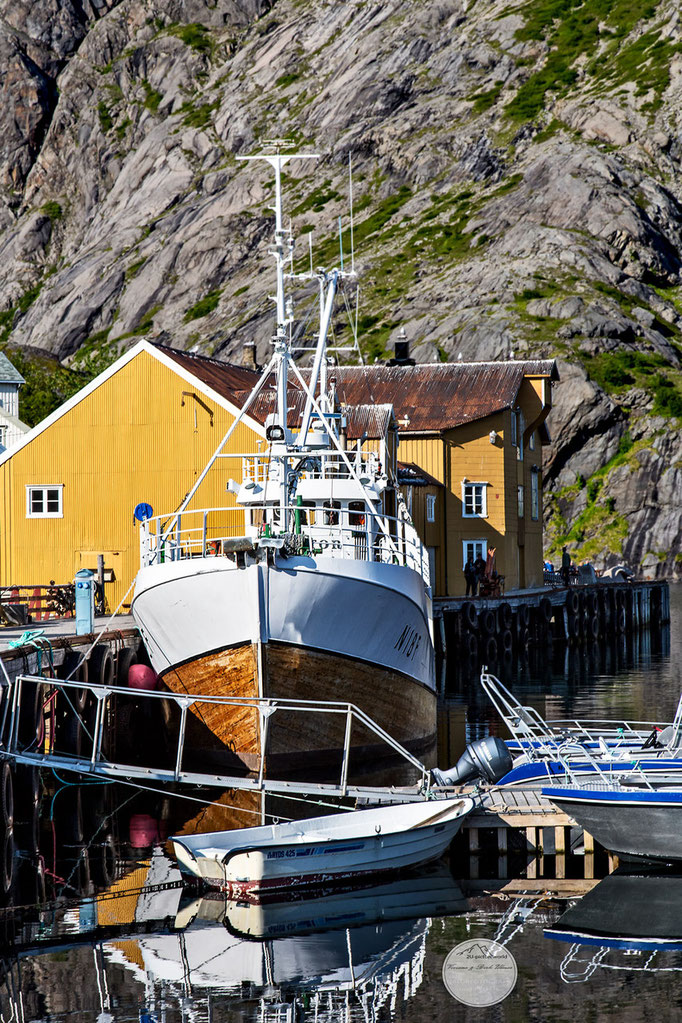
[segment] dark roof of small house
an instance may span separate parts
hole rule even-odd
[[[505,362],[426,364],[408,366],[337,367],[333,371],[340,400],[345,403],[392,402],[400,432],[427,432],[443,430],[477,420],[514,406],[524,376],[539,376],[557,380],[558,374],[554,360],[514,361]]]
[[[407,463],[397,462],[397,475],[399,484],[403,485],[422,486],[432,486],[443,487],[442,483],[414,463]]]
[[[437,432],[477,420],[514,406],[524,376],[537,376],[559,380],[555,360],[512,360],[502,362],[418,364],[411,366],[334,367],[329,374],[336,382],[339,401],[345,407],[359,406],[374,407],[392,405],[400,432]],[[159,345],[158,348],[225,398],[241,408],[260,375],[252,370]],[[260,393],[249,413],[262,424],[274,405],[274,388],[268,387]],[[302,394],[296,395],[297,382],[291,373],[289,426],[298,426],[303,409]],[[374,426],[367,436],[383,436]],[[361,436],[363,429],[351,435],[349,422],[349,437]]]
[[[158,344],[154,346],[227,400],[232,401],[241,406],[243,402],[235,400],[235,395],[244,393],[244,401],[260,377],[260,372],[189,352],[180,351],[163,345]]]
[[[21,384],[26,383],[24,379],[4,353],[0,352],[0,383],[12,383]]]

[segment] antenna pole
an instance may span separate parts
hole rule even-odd
[[[344,272],[343,257],[342,230],[342,219],[339,215],[338,220],[339,235],[340,257],[340,269],[343,274],[343,270]]]
[[[354,246],[353,227],[354,223],[353,218],[353,193],[352,170],[352,157],[349,151],[348,161],[349,159],[349,195],[350,217],[350,235],[351,257],[351,274],[355,274],[354,265]]]

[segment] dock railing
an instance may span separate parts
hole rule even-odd
[[[7,756],[23,763],[115,778],[144,778],[167,783],[182,783],[275,792],[318,792],[342,797],[361,789],[348,783],[353,725],[362,726],[417,771],[420,779],[414,793],[429,794],[430,772],[422,762],[357,706],[349,702],[241,697],[210,697],[153,690],[132,690],[126,687],[106,686],[20,674],[15,680],[4,687],[0,720],[0,756]],[[265,778],[265,767],[270,719],[277,711],[286,713],[330,714],[346,717],[339,784],[313,783]],[[188,710],[206,704],[250,708],[258,713],[261,749],[258,772],[250,776],[210,774],[183,770]],[[170,703],[179,709],[180,719],[173,769],[108,761],[103,752],[103,739],[109,703],[115,696]],[[91,745],[86,755],[55,752],[53,737],[39,721],[28,742],[21,736],[22,705],[47,711],[57,693],[61,695]],[[88,723],[79,709],[83,701],[82,693],[89,693],[96,700],[94,720]],[[39,686],[40,698],[35,698],[35,688]],[[24,691],[30,688],[28,700]]]

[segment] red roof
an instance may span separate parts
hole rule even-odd
[[[512,360],[504,362],[418,364],[411,366],[334,367],[329,376],[336,381],[339,400],[343,406],[370,406],[392,405],[400,432],[437,432],[480,419],[515,405],[520,386],[525,376],[544,377],[559,380],[554,360]],[[177,351],[159,344],[159,349],[237,407],[242,406],[260,376],[255,371],[191,353]],[[274,389],[265,387],[248,413],[262,425],[274,404]],[[302,396],[296,380],[290,378],[291,390],[299,390],[299,395],[291,394],[290,426],[298,425],[302,411]]]

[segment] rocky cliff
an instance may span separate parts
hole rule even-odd
[[[304,267],[311,231],[316,263],[337,259],[339,215],[348,254],[348,160],[353,163],[355,264],[361,280],[360,341],[369,358],[383,358],[402,327],[418,360],[557,355],[561,374],[551,426],[554,441],[545,462],[549,552],[567,539],[575,556],[603,563],[624,559],[649,575],[682,573],[682,291],[679,278],[682,253],[682,34],[677,2],[666,0],[640,8],[626,0],[534,0],[516,5],[498,0],[351,0],[347,3],[275,0],[0,0],[0,339],[29,375],[28,408],[34,419],[142,335],[235,361],[247,339],[265,356],[271,324],[267,173],[235,158],[257,151],[264,139],[287,137],[321,159],[292,166],[286,194]],[[339,339],[350,335],[351,305],[334,325]]]

